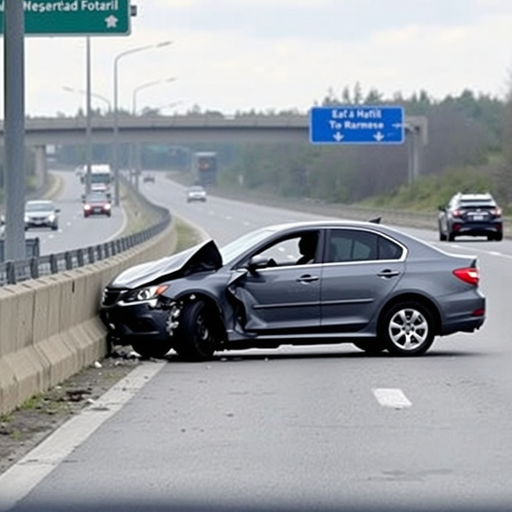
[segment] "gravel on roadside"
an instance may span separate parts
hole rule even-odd
[[[82,370],[61,384],[50,389],[46,392],[29,399],[20,407],[11,413],[0,415],[0,474],[4,472],[69,419],[80,412],[85,407],[92,404],[108,390],[132,371],[139,363],[139,357],[129,349],[122,348],[104,359]]]

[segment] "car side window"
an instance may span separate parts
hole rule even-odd
[[[268,258],[272,261],[272,266],[285,266],[301,264],[310,264],[315,262],[318,246],[318,241],[319,237],[317,232],[306,232],[282,239],[273,243],[257,253],[259,255]]]
[[[367,231],[353,230],[332,230],[330,234],[326,262],[343,262],[358,261],[373,260],[377,259],[378,253],[378,241],[376,235]]]
[[[401,259],[404,249],[399,245],[385,237],[379,236],[378,239],[379,243],[378,260],[390,260]]]
[[[388,239],[375,233],[359,230],[332,230],[329,237],[328,248],[326,255],[326,263],[343,262],[368,261],[383,259],[399,259],[402,255],[403,250],[402,247]]]

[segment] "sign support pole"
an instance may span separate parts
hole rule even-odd
[[[6,190],[5,261],[25,259],[25,241],[24,218],[25,190],[25,116],[24,93],[25,89],[24,76],[24,10],[22,1],[5,1],[4,6],[4,68],[4,110],[5,114],[4,143]]]

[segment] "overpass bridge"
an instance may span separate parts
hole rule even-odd
[[[300,142],[305,143],[309,142],[309,115],[251,115],[229,116],[210,114],[202,115],[120,117],[118,121],[119,143],[138,142],[179,144],[206,143],[227,143]],[[25,123],[25,134],[26,144],[30,146],[45,146],[49,144],[79,144],[84,142],[86,131],[86,118],[71,118],[57,117],[27,119]],[[92,128],[92,139],[94,143],[104,143],[113,140],[114,117],[93,117],[91,122]],[[422,145],[426,145],[428,141],[427,121],[425,117],[417,116],[407,116],[405,120],[406,134],[419,134]],[[3,144],[3,124],[0,124],[0,144]]]
[[[191,114],[187,115],[126,117],[119,116],[117,123],[118,132],[117,143],[143,143],[181,145],[200,143],[220,144],[225,143],[309,143],[309,115],[248,115],[226,116],[219,114]],[[26,145],[35,149],[36,157],[36,176],[44,177],[46,173],[46,146],[50,144],[85,144],[87,127],[86,118],[75,118],[58,117],[54,118],[30,118],[25,121],[25,139]],[[420,175],[423,148],[428,144],[428,126],[426,116],[405,116],[405,131],[408,144],[408,173],[410,182]],[[93,117],[91,121],[91,142],[98,144],[114,144],[114,116],[108,117]],[[0,145],[3,145],[4,131],[3,123],[0,123]]]

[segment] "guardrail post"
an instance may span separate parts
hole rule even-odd
[[[103,252],[102,247],[103,246],[99,245],[97,247],[97,252],[98,260],[102,261],[101,260],[103,259]]]
[[[15,262],[11,261],[7,261],[9,262],[6,262],[6,274],[7,284],[16,284],[17,280],[16,279],[16,267]]]
[[[65,258],[65,262],[66,270],[72,270],[73,268],[73,260],[72,255],[70,251],[66,251],[64,256]]]
[[[39,269],[38,258],[33,256],[30,260],[30,274],[33,279],[35,279],[39,278]]]
[[[87,248],[88,256],[88,263],[91,264],[95,262],[94,248],[93,247],[89,247]]]
[[[51,253],[49,261],[50,263],[50,269],[52,274],[54,274],[58,273],[58,260],[56,255]]]
[[[77,264],[79,267],[83,267],[84,265],[84,256],[83,249],[78,249],[76,253],[77,260]]]

